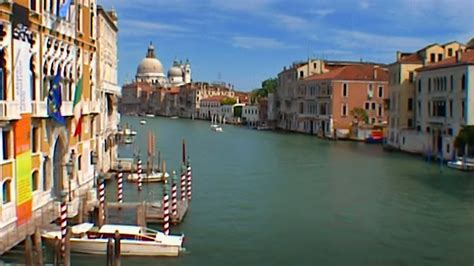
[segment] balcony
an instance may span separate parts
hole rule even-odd
[[[48,12],[44,12],[42,16],[43,18],[43,22],[46,28],[59,32],[59,33],[67,36],[68,37],[75,38],[75,23],[73,23]]]
[[[89,112],[92,114],[99,114],[101,111],[101,106],[99,101],[93,101],[89,102]]]
[[[47,118],[48,116],[48,111],[47,102],[45,101],[33,101],[32,104],[32,117],[37,118]]]
[[[4,121],[13,120],[17,120],[21,118],[19,106],[19,103],[14,101],[0,101],[0,120]]]
[[[61,115],[64,116],[73,116],[73,102],[71,101],[63,101],[61,107]]]
[[[109,93],[121,97],[121,87],[120,87],[117,85],[107,82],[103,81],[100,86],[106,93]]]

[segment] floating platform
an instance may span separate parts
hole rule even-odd
[[[108,223],[120,223],[122,218],[129,218],[129,214],[131,213],[131,210],[136,210],[136,224],[144,226],[149,223],[154,224],[162,224],[164,219],[163,220],[164,214],[161,202],[127,202],[123,203],[113,202],[108,202],[106,205],[106,210]],[[171,209],[171,201],[170,204],[170,213],[171,223],[176,224],[180,223],[183,221],[188,209],[189,205],[188,200],[182,201],[178,199],[177,210],[177,215],[173,215]]]

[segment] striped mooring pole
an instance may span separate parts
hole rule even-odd
[[[177,171],[173,171],[172,174],[172,186],[171,190],[172,190],[171,194],[172,206],[172,215],[176,217],[177,215],[177,184],[178,180],[176,172]]]
[[[189,158],[188,156],[187,165],[187,197],[189,201],[191,201],[192,195],[192,176],[191,163]]]
[[[120,171],[119,170],[117,177],[117,198],[119,203],[123,203],[123,173]]]
[[[187,186],[186,175],[186,168],[184,164],[182,165],[181,174],[181,183],[180,190],[181,200],[184,201],[186,200],[187,194],[186,190]]]
[[[169,188],[167,185],[164,185],[163,204],[163,215],[164,213],[163,220],[163,232],[165,235],[169,235],[170,229],[170,221],[169,202],[169,196],[168,192]]]
[[[141,191],[142,189],[143,184],[141,183],[143,183],[142,176],[142,162],[139,156],[138,158],[137,163],[137,167],[138,183],[138,190]]]
[[[99,177],[99,195],[100,213],[102,219],[102,223],[106,222],[105,221],[105,180],[102,176],[100,179]]]
[[[65,199],[65,198],[61,201],[60,208],[60,219],[61,239],[61,256],[64,257],[65,255],[66,233],[67,235],[67,205]]]

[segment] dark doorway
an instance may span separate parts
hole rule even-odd
[[[63,165],[64,164],[63,160],[65,151],[64,150],[64,144],[59,136],[54,147],[53,160],[53,165],[54,169],[53,174],[53,195],[58,199],[62,198],[61,197],[61,191],[63,191]]]

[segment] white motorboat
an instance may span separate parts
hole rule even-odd
[[[174,120],[179,119],[179,117],[177,116],[171,116],[173,117],[169,117]]]
[[[144,125],[148,122],[144,119],[142,119],[140,122],[141,125]]]
[[[468,158],[464,159],[461,157],[460,157],[456,159],[458,160],[453,161],[449,161],[447,164],[448,167],[455,169],[466,171],[474,171],[474,159],[472,158]]]
[[[212,131],[219,132],[223,132],[223,130],[221,126],[216,124],[211,124],[210,128]]]
[[[142,180],[144,183],[149,182],[160,182],[164,181],[164,179],[168,179],[170,175],[169,175],[168,171],[164,176],[164,178],[163,177],[163,173],[159,172],[153,172],[149,175],[148,176],[145,172],[141,174]],[[127,180],[133,182],[138,182],[138,174],[134,173],[133,174],[129,174],[127,177]]]
[[[145,116],[150,118],[154,118],[156,116],[153,114],[146,114]]]
[[[134,136],[138,133],[137,132],[128,128],[127,127],[124,131],[124,135],[127,136]]]
[[[114,237],[116,231],[120,232],[121,244],[121,255],[128,256],[178,256],[179,252],[183,250],[184,235],[166,235],[161,232],[144,227],[125,225],[119,225],[107,224],[99,228],[90,223],[83,223],[72,227],[72,236],[70,240],[70,246],[72,252],[101,255],[106,253],[108,239]],[[42,236],[47,245],[54,245],[55,239],[61,237],[61,233],[58,229],[57,231],[49,231],[43,232]]]

